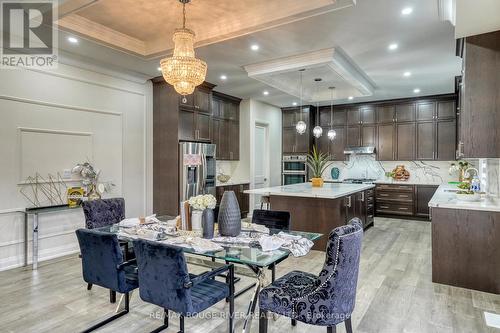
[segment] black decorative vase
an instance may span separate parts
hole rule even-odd
[[[202,228],[202,234],[203,238],[207,239],[211,239],[214,238],[214,213],[213,209],[208,209],[208,208],[203,211],[202,216],[201,226]]]
[[[219,233],[222,236],[229,236],[234,237],[239,235],[241,231],[241,214],[239,205],[234,191],[225,191],[221,200],[219,211],[218,219]]]

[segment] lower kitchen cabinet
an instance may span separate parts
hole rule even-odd
[[[239,205],[242,218],[247,217],[249,210],[249,195],[243,192],[249,189],[249,185],[247,182],[246,184],[232,185],[227,185],[217,186],[216,190],[217,210],[218,213],[218,207],[221,201],[223,195],[225,191],[234,191]]]
[[[356,193],[354,196],[355,198],[355,204],[354,209],[355,213],[354,215],[360,218],[363,224],[363,228],[365,229],[374,224],[374,189],[370,189],[365,191]]]
[[[422,217],[429,217],[429,209],[428,204],[438,187],[434,185],[416,185],[415,188],[415,216]]]
[[[377,184],[376,189],[376,196],[375,211],[377,215],[386,215],[406,217],[418,217],[422,218],[429,217],[429,209],[428,204],[438,187],[437,185],[421,185]]]

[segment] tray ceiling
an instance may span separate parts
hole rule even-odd
[[[146,57],[152,57],[168,53],[173,48],[172,35],[175,29],[182,25],[182,7],[177,0],[69,0],[60,6],[58,25],[63,29],[74,32],[118,49]],[[207,0],[193,0],[187,6],[187,27],[195,31],[197,46],[206,45],[278,26],[354,5],[355,0],[249,0],[244,1],[224,0],[211,1]]]

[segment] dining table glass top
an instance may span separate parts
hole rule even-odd
[[[222,246],[223,250],[204,252],[197,252],[192,248],[186,247],[182,247],[185,253],[189,253],[222,260],[229,262],[261,267],[267,267],[289,256],[291,252],[285,249],[280,249],[269,251],[264,251],[257,243],[243,244],[216,243]],[[124,227],[117,224],[107,226],[94,229],[97,230],[117,234],[120,240],[132,242],[133,238],[127,236],[119,231]],[[287,231],[286,233],[297,236],[301,236],[310,240],[314,241],[320,238],[322,234],[318,233],[298,231]],[[168,235],[166,234],[155,240],[160,242],[173,237],[178,237],[178,235]],[[170,217],[159,217],[159,221],[166,221]],[[254,233],[254,231],[243,231],[241,233],[248,234]],[[276,233],[280,230],[274,230],[270,229],[271,233]]]

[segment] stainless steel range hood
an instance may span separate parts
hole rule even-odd
[[[344,150],[344,154],[375,154],[375,147],[371,146],[365,146],[363,147],[349,147]]]

